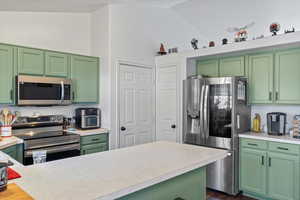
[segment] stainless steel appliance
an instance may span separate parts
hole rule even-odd
[[[46,115],[48,116],[28,117],[19,117],[17,121],[13,124],[13,135],[18,137],[24,140],[24,144],[23,165],[29,165],[33,163],[33,158],[32,156],[34,151],[41,151],[46,150],[47,154],[46,161],[49,161],[66,158],[80,155],[80,135],[66,132],[63,129],[63,116],[59,115]]]
[[[267,124],[268,134],[271,135],[285,135],[286,131],[286,117],[287,117],[286,113],[277,112],[273,112],[271,113],[267,113]]]
[[[49,77],[27,76],[21,75],[16,77],[16,93],[17,105],[67,105],[72,103],[72,82],[70,79],[60,78]]]
[[[91,129],[100,128],[101,126],[101,113],[99,108],[77,108],[75,111],[75,113],[76,127],[80,129]]]
[[[215,162],[207,167],[207,187],[234,195],[238,193],[239,169],[238,165],[239,161],[239,156],[238,133],[244,132],[250,130],[250,108],[247,104],[247,82],[246,78],[236,77],[210,78],[203,78],[200,76],[192,76],[184,81],[184,93],[183,132],[184,137],[183,139],[185,143],[228,150],[228,156],[223,160]]]

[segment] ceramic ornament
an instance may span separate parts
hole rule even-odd
[[[231,27],[226,30],[231,33],[235,33],[235,42],[239,42],[246,41],[248,37],[248,33],[247,29],[248,29],[253,26],[254,26],[255,23],[253,22],[251,23],[246,25],[242,27]]]

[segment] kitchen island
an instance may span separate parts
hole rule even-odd
[[[196,191],[187,192],[199,195],[188,200],[198,199],[197,200],[206,199],[205,194],[206,185],[205,183],[206,177],[205,166],[227,156],[227,151],[190,145],[165,142],[157,142],[147,144],[88,155],[60,160],[37,165],[27,166],[16,164],[13,168],[21,174],[23,178],[12,181],[15,183],[37,200],[107,200],[116,199],[127,200],[131,199],[156,200],[163,199],[165,200],[184,199],[183,197],[172,194],[179,190],[191,188],[196,188]]]

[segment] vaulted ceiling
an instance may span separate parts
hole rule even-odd
[[[90,12],[96,10],[101,7],[108,4],[129,3],[144,4],[168,8],[180,4],[189,0],[0,0],[0,11],[28,11],[51,12]]]

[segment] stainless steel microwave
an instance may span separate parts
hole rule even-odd
[[[72,103],[72,81],[69,79],[61,78],[47,77],[31,76],[21,75],[16,77],[16,101],[17,105],[58,105],[68,105]]]

